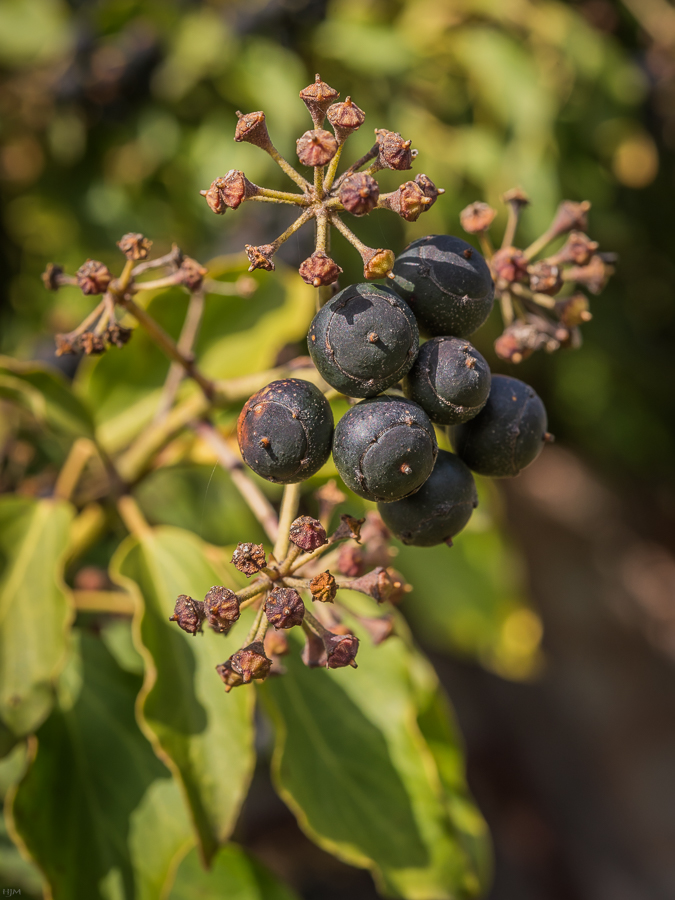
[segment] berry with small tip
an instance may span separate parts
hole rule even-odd
[[[204,611],[208,622],[211,628],[218,633],[227,634],[234,623],[238,620],[240,615],[239,600],[235,593],[223,586],[213,586],[206,595],[204,602]]]
[[[327,543],[326,531],[320,521],[309,516],[300,516],[294,520],[289,529],[289,540],[301,549],[310,552],[315,550]]]
[[[252,679],[264,680],[270,672],[271,660],[266,656],[263,643],[259,641],[255,641],[231,656],[229,662],[232,670],[241,677],[243,683],[248,684]]]
[[[264,610],[269,623],[280,629],[287,629],[302,624],[305,612],[305,606],[299,594],[294,589],[277,587],[270,594],[265,603]]]
[[[174,612],[169,621],[176,622],[182,630],[194,636],[197,632],[201,632],[202,628],[202,623],[205,617],[204,606],[204,602],[195,600],[187,595],[180,595],[175,604]]]

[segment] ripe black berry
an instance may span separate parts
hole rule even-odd
[[[468,422],[450,428],[450,436],[456,452],[472,471],[491,477],[504,477],[515,476],[538,456],[544,445],[547,428],[547,417],[545,408],[540,398],[531,387],[518,379],[502,375],[493,375],[488,403],[477,416]]]
[[[311,383],[297,379],[286,379],[273,382],[250,398],[244,406],[239,417],[237,427],[239,446],[245,462],[260,476],[270,481],[283,484],[300,482],[315,473],[326,461],[330,453],[333,428],[333,419],[329,403],[319,389]]]
[[[341,392],[354,397],[373,397],[399,381],[411,367],[417,354],[419,337],[415,317],[407,304],[388,288],[371,284],[350,285],[340,292],[317,313],[308,331],[308,345],[310,354],[319,372],[330,385]]]
[[[432,474],[424,484],[414,495],[395,502],[378,504],[378,510],[384,522],[394,535],[408,545],[423,546],[433,546],[444,542],[451,543],[451,538],[464,528],[478,502],[474,479],[468,467],[454,454],[440,450]]]
[[[480,253],[463,240],[449,235],[431,235],[412,242],[397,258],[393,268],[395,289],[412,308],[422,332],[431,335],[447,335],[466,337],[479,328],[487,318],[492,308],[494,296],[494,287],[489,268]]]
[[[362,401],[347,411],[336,427],[333,449],[334,462],[345,484],[360,496],[370,500],[389,502],[403,498],[417,491],[430,475],[438,452],[434,429],[425,412],[416,403],[386,395]]]
[[[488,364],[482,355],[464,339],[443,336],[433,338],[423,344],[413,366],[403,382],[405,395],[419,404],[434,422],[445,425],[456,424],[467,421],[477,415],[486,403],[490,391],[491,375]]]

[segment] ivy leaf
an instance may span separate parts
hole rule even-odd
[[[205,870],[200,864],[197,852],[193,850],[185,858],[178,869],[173,887],[168,900],[297,900],[297,895],[280,882],[259,863],[238,846],[231,843],[219,851],[210,870]]]
[[[73,511],[69,504],[51,499],[38,500],[17,496],[0,497],[0,719],[16,738],[33,732],[47,715],[53,703],[53,683],[65,661],[67,630],[72,618],[72,610],[67,591],[62,581],[63,563]]]
[[[250,616],[244,615],[231,635],[226,638],[206,628],[203,635],[189,636],[169,621],[178,594],[187,594],[201,600],[212,585],[223,583],[223,573],[216,569],[211,560],[222,555],[190,532],[173,527],[145,528],[139,536],[127,539],[118,550],[111,564],[111,577],[137,596],[139,612],[135,623],[137,644],[145,659],[146,674],[139,707],[142,726],[160,756],[169,762],[183,784],[204,859],[209,861],[231,833],[250,780],[254,763],[253,691],[242,689],[226,695],[214,668],[241,646]]]
[[[141,684],[140,677],[121,670],[101,639],[74,632],[74,653],[59,683],[58,704],[37,733],[37,747],[26,773],[9,799],[9,821],[15,837],[23,843],[43,872],[55,900],[85,897],[89,900],[157,900],[171,872],[173,862],[192,841],[190,824],[176,783],[140,731],[134,716],[135,699]]]
[[[347,621],[361,639],[357,670],[308,670],[295,651],[283,660],[289,674],[261,686],[261,694],[277,728],[273,770],[277,790],[296,815],[303,830],[322,847],[350,864],[371,870],[384,896],[422,900],[445,900],[478,896],[482,887],[478,870],[463,844],[449,815],[452,785],[442,781],[436,759],[418,725],[419,701],[429,702],[415,682],[419,660],[403,638],[397,635],[375,648],[356,622]],[[439,738],[455,756],[462,754],[448,733]],[[398,629],[404,634],[405,626],[399,621]]]

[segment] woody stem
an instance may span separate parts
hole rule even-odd
[[[309,192],[310,186],[304,177],[297,172],[279,153],[274,146],[270,144],[266,149],[269,154],[286,174],[289,177],[300,187],[303,192]]]

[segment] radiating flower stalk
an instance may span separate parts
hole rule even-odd
[[[514,245],[520,214],[530,201],[521,189],[512,189],[502,196],[508,207],[508,220],[499,249],[495,250],[490,235],[490,229],[497,213],[489,204],[478,201],[465,208],[460,215],[460,222],[465,231],[478,237],[483,252],[490,266],[495,284],[495,294],[500,303],[504,330],[495,342],[495,351],[500,358],[513,363],[520,363],[538,349],[553,352],[561,348],[581,346],[580,326],[592,318],[588,298],[580,288],[599,295],[614,271],[615,254],[599,252],[598,244],[586,235],[589,202],[563,201],[546,231],[526,248],[520,249]],[[540,258],[542,251],[563,235],[568,235],[565,243],[555,252]]]

